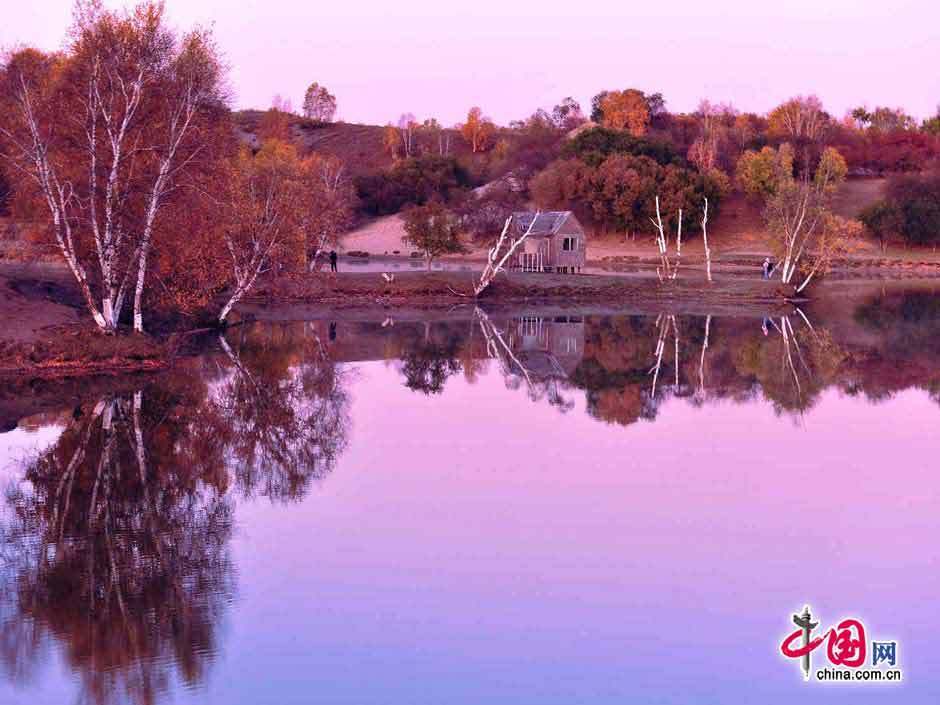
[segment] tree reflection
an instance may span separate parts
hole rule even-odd
[[[299,350],[300,357],[283,364],[283,354],[298,355],[298,348],[289,344],[287,352],[279,345],[243,345],[243,353],[237,351],[221,336],[220,343],[232,364],[231,374],[226,378],[211,409],[210,423],[215,433],[227,443],[238,488],[245,496],[262,496],[279,501],[294,501],[303,497],[312,481],[329,475],[345,446],[348,423],[348,396],[342,384],[342,374],[331,359],[318,334],[313,333]]]
[[[461,350],[461,342],[460,337],[444,327],[433,328],[430,323],[424,323],[424,336],[412,338],[405,344],[401,354],[400,370],[405,378],[405,384],[409,389],[428,395],[439,394],[443,392],[446,381],[462,369],[460,360]]]
[[[845,355],[826,329],[812,326],[806,313],[796,310],[773,318],[692,316],[663,313],[658,316],[587,317],[584,358],[572,376],[572,382],[586,391],[587,412],[604,421],[627,425],[642,419],[653,420],[668,399],[682,398],[699,407],[723,399],[745,401],[761,395],[772,403],[778,413],[802,413],[813,405],[824,388],[832,383]]]
[[[145,403],[141,391],[129,397],[106,398],[78,409],[59,441],[27,466],[22,483],[7,494],[9,520],[2,529],[7,599],[16,618],[4,621],[4,663],[12,677],[27,677],[44,637],[51,636],[64,647],[65,658],[81,680],[83,698],[98,703],[117,701],[153,702],[173,679],[192,685],[201,681],[216,649],[215,625],[233,590],[233,576],[227,546],[232,524],[232,504],[217,479],[176,462],[172,447],[186,425],[170,419],[157,423],[167,410],[156,403]]]
[[[344,447],[348,425],[348,401],[341,374],[318,333],[272,340],[261,331],[245,329],[235,343],[221,339],[222,357],[202,359],[202,369],[179,369],[136,392],[105,397],[75,409],[67,428],[53,446],[27,464],[21,480],[7,492],[4,521],[0,531],[4,580],[0,656],[10,678],[29,681],[42,658],[43,644],[58,643],[80,681],[82,701],[155,703],[175,684],[197,685],[203,681],[218,649],[218,626],[236,589],[229,547],[235,498],[261,496],[274,501],[300,501],[312,482],[329,474]]]

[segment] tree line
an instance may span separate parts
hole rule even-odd
[[[300,268],[322,251],[348,217],[351,186],[338,162],[315,154],[304,158],[291,142],[272,136],[253,151],[237,142],[229,108],[223,61],[210,32],[200,28],[181,34],[168,28],[161,3],[144,2],[126,11],[109,11],[92,2],[77,4],[68,43],[62,51],[49,53],[26,47],[10,52],[0,68],[0,156],[20,209],[43,223],[77,283],[86,306],[99,329],[112,333],[123,319],[130,319],[135,331],[144,331],[145,310],[201,315],[218,305],[213,315],[220,323],[268,269]]]
[[[858,235],[853,224],[835,219],[829,207],[837,185],[848,176],[888,171],[897,173],[885,201],[862,217],[870,230],[883,237],[896,231],[915,243],[936,241],[939,208],[935,180],[923,174],[940,158],[940,115],[918,123],[900,109],[858,107],[840,120],[830,115],[816,96],[796,96],[763,116],[704,100],[692,114],[671,114],[662,95],[629,88],[598,93],[586,114],[573,97],[500,128],[477,105],[452,129],[405,113],[382,133],[391,166],[365,174],[350,174],[338,159],[302,150],[295,142],[291,101],[278,97],[259,122],[255,143],[239,140],[230,109],[224,65],[211,33],[201,27],[181,34],[167,27],[161,3],[149,1],[125,11],[107,11],[95,2],[79,2],[65,49],[52,53],[24,47],[8,53],[0,67],[0,202],[44,226],[75,279],[96,326],[110,333],[126,320],[139,332],[162,311],[214,318],[221,323],[267,271],[300,271],[315,264],[357,215],[379,215],[417,208],[407,219],[412,240],[422,250],[419,233],[431,234],[437,251],[456,251],[455,236],[464,233],[491,239],[509,215],[530,197],[543,207],[571,209],[597,229],[632,237],[648,227],[658,197],[669,229],[683,225],[687,234],[698,230],[706,198],[715,217],[727,192],[737,187],[762,203],[788,282],[799,271],[804,286]],[[336,118],[337,98],[324,86],[313,82],[303,96],[303,119],[319,126]]]

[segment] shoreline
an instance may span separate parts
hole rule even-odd
[[[311,320],[331,317],[421,319],[460,314],[469,307],[479,306],[489,313],[522,314],[534,308],[559,315],[609,315],[664,311],[680,314],[753,315],[783,311],[796,304],[814,307],[890,288],[937,287],[937,281],[931,277],[857,278],[830,277],[813,286],[812,297],[794,297],[792,287],[726,271],[715,271],[716,280],[708,284],[702,272],[687,264],[677,280],[661,283],[647,273],[632,275],[503,273],[479,299],[459,294],[471,290],[472,272],[403,272],[388,284],[378,273],[351,273],[284,276],[264,283],[235,309],[230,326],[249,320]],[[12,267],[8,264],[0,269],[0,287],[11,291],[3,305],[18,307],[16,327],[0,338],[0,384],[31,379],[57,379],[160,371],[169,366],[200,330],[173,326],[158,336],[140,336],[125,331],[109,336],[95,330],[70,286],[66,271],[47,267]],[[21,321],[33,324],[28,330]]]

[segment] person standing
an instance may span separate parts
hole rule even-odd
[[[337,272],[337,262],[338,258],[337,254],[335,250],[331,250],[329,254],[330,266],[330,270],[333,274]]]
[[[762,277],[765,281],[770,278],[771,264],[769,257],[765,257],[762,266]]]

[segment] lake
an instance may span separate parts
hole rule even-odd
[[[0,514],[0,703],[626,703],[937,702],[940,697],[938,537],[940,533],[940,300],[935,291],[899,291],[803,309],[706,311],[688,307],[620,311],[562,308],[326,313],[300,321],[256,321],[206,339],[168,373],[82,382],[8,385],[0,441],[0,475],[5,485]],[[848,616],[863,621],[869,639],[896,641],[901,683],[804,683],[798,660],[783,657],[779,645],[795,628],[791,617],[808,603],[823,629]],[[826,666],[825,645],[812,653],[813,669]]]

